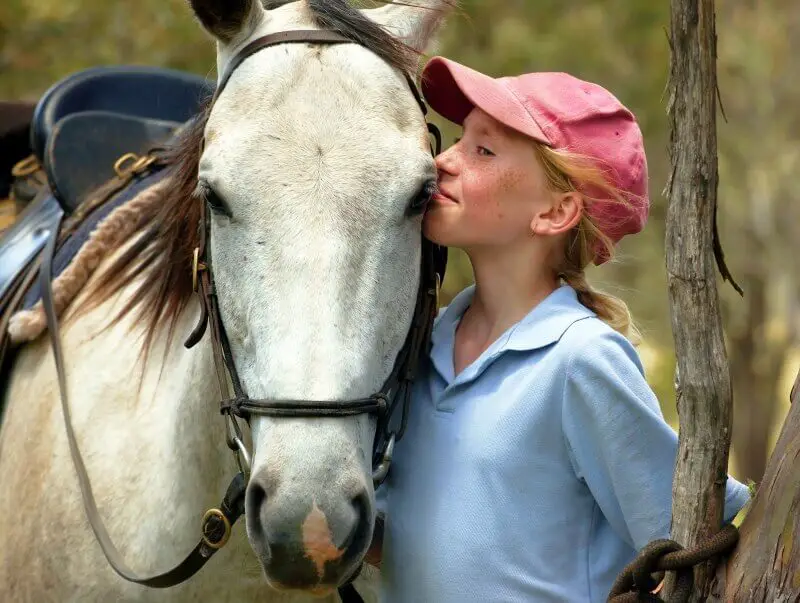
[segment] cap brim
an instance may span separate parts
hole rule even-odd
[[[422,73],[421,82],[422,93],[431,108],[448,120],[461,126],[472,109],[477,107],[502,124],[545,144],[551,144],[545,134],[512,91],[500,81],[460,64],[443,57],[433,57],[425,66]]]

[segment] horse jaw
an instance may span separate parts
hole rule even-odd
[[[423,117],[403,75],[364,48],[354,44],[328,45],[289,44],[261,50],[239,65],[214,106],[207,124],[198,178],[227,204],[233,216],[213,215],[209,242],[222,319],[230,340],[233,359],[246,393],[253,399],[336,400],[366,397],[378,390],[390,372],[410,326],[420,277],[420,216],[408,217],[407,207],[425,184],[436,177]],[[255,417],[251,425],[255,449],[247,502],[247,533],[269,581],[277,586],[316,591],[338,585],[356,570],[371,539],[374,516],[371,462],[375,420],[363,415],[358,417],[305,419]],[[316,29],[303,2],[267,11],[246,2],[241,35],[206,19],[205,26],[217,36],[220,74],[238,50],[257,37],[289,29]],[[400,14],[404,36],[420,46],[429,42],[435,28],[423,9],[415,22],[406,11]],[[192,0],[192,4],[214,5],[218,0]]]

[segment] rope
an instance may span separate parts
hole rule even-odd
[[[652,578],[654,574],[671,571],[676,573],[676,584],[666,603],[687,603],[692,593],[694,567],[707,562],[734,549],[739,539],[738,529],[733,524],[727,524],[717,533],[695,547],[686,549],[673,540],[663,539],[654,541],[645,546],[634,560],[624,568],[615,581],[609,594],[608,603],[661,602],[666,600],[652,593],[658,582]]]

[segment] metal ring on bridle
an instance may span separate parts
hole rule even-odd
[[[250,457],[245,445],[239,437],[234,436],[232,440],[236,447],[238,449],[234,452],[239,469],[244,474],[245,478],[249,480],[251,465]]]
[[[374,485],[378,485],[384,481],[388,474],[389,469],[391,465],[396,439],[396,436],[393,431],[389,436],[387,443],[380,462],[377,467],[373,470],[372,477]]]
[[[226,441],[228,446],[233,452],[239,469],[245,478],[249,480],[251,465],[251,459],[243,440],[243,435],[238,423],[237,419],[228,412],[225,412],[226,432]]]

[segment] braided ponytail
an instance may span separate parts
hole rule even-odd
[[[641,338],[640,334],[634,323],[627,304],[621,299],[593,288],[588,282],[584,268],[585,264],[581,260],[590,255],[586,244],[568,244],[566,256],[559,274],[560,278],[574,289],[581,304],[594,311],[601,320],[636,344],[640,342]],[[571,234],[571,238],[576,239],[582,238],[583,234],[595,226],[590,224],[583,226],[579,225],[576,230]]]
[[[640,342],[641,336],[634,323],[627,304],[621,299],[593,288],[587,280],[585,269],[594,259],[597,253],[602,253],[610,258],[613,253],[614,243],[601,231],[588,215],[584,212],[579,223],[569,234],[561,261],[555,268],[559,277],[576,291],[580,303],[596,313],[601,320],[636,344]],[[592,190],[601,192],[605,198],[621,203],[628,203],[619,192],[611,186],[601,172],[586,158],[560,150],[557,151],[536,142],[535,147],[551,190],[564,192]],[[585,203],[590,204],[593,199],[584,194]]]

